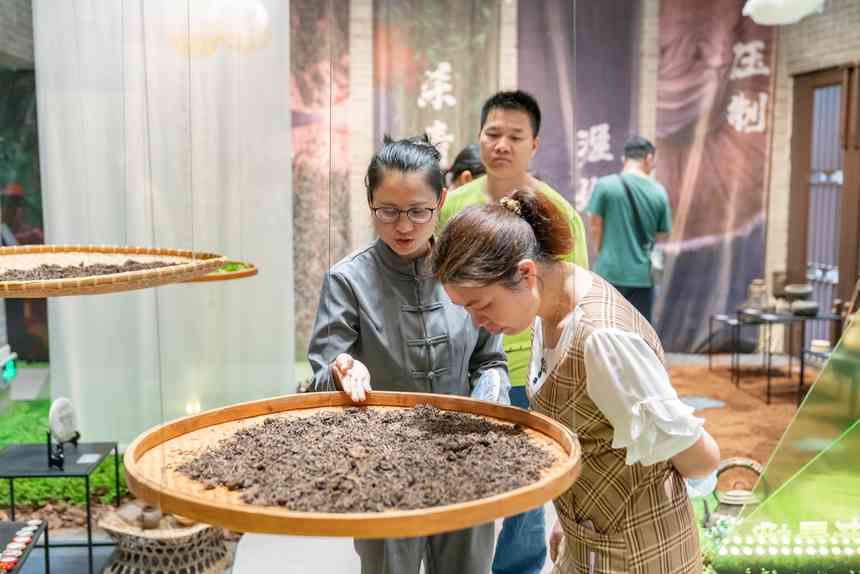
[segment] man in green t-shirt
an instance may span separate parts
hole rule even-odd
[[[665,189],[651,177],[655,160],[655,148],[651,142],[640,136],[633,136],[624,145],[624,167],[621,173],[601,178],[597,183],[585,211],[591,214],[592,239],[598,251],[594,271],[613,285],[650,323],[654,295],[649,246],[671,232],[671,210]]]
[[[498,92],[484,103],[481,114],[481,128],[479,136],[480,158],[486,169],[486,174],[448,193],[439,218],[438,229],[442,229],[449,220],[468,206],[500,200],[518,188],[528,186],[545,194],[566,215],[574,240],[574,249],[565,259],[585,268],[588,267],[585,231],[581,219],[573,207],[556,191],[546,184],[529,175],[528,166],[538,149],[541,114],[536,99],[522,91]],[[531,574],[540,572],[546,558],[545,530],[543,507],[505,519],[497,544],[492,570],[493,574]],[[519,334],[504,337],[504,347],[508,361],[508,370],[512,387],[510,396],[512,405],[528,408],[526,389],[531,348],[531,336],[529,330]]]

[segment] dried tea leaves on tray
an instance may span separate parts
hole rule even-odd
[[[158,261],[140,262],[129,259],[121,264],[106,264],[102,263],[86,264],[82,262],[78,265],[67,265],[45,264],[29,269],[22,269],[6,268],[0,269],[0,282],[15,281],[35,281],[59,279],[69,279],[83,277],[96,276],[153,269],[178,265],[174,262]]]
[[[253,505],[278,506],[297,511],[343,513],[417,509],[464,502],[507,492],[534,483],[555,461],[555,457],[536,442],[519,426],[420,404],[412,409],[347,408],[340,411],[321,411],[305,417],[269,417],[262,422],[245,428],[178,465],[177,471],[212,488],[221,486],[240,491],[242,501]]]

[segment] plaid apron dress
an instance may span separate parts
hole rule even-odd
[[[578,305],[581,312],[560,362],[531,399],[532,408],[568,426],[577,436],[582,448],[582,472],[575,484],[554,502],[565,536],[565,545],[553,571],[559,574],[688,574],[702,573],[702,562],[694,513],[687,495],[684,481],[668,460],[646,467],[638,463],[628,466],[625,461],[625,450],[612,448],[613,428],[587,394],[584,352],[586,340],[596,329],[611,328],[638,333],[664,363],[662,347],[654,330],[612,286],[594,274],[591,289]]]

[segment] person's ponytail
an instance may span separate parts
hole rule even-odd
[[[500,281],[511,287],[519,282],[518,263],[526,258],[545,263],[557,262],[573,250],[573,239],[565,216],[546,195],[529,188],[521,188],[499,202],[465,209],[448,223],[436,242],[432,259],[433,273],[441,282],[475,286],[481,286]]]
[[[571,252],[573,248],[573,238],[567,221],[564,215],[554,203],[544,194],[529,188],[520,188],[510,195],[509,199],[520,205],[520,216],[532,227],[541,255],[547,259],[559,259]]]

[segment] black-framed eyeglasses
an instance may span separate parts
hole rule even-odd
[[[416,207],[405,209],[401,209],[394,207],[389,207],[372,207],[370,208],[377,220],[383,223],[394,223],[398,221],[401,214],[406,214],[407,218],[413,223],[418,224],[424,224],[429,222],[438,208]]]

